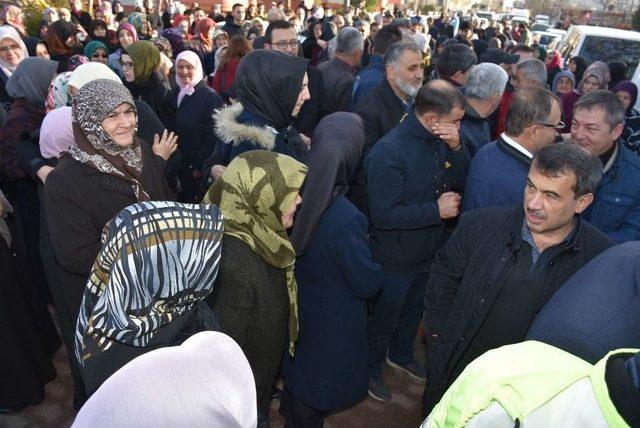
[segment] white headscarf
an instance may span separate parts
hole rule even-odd
[[[121,368],[103,383],[82,408],[74,421],[73,428],[106,428],[130,426],[134,423],[137,428],[174,427],[207,428],[214,426],[229,428],[257,427],[256,391],[252,370],[240,347],[229,337],[219,332],[207,331],[196,334],[177,347],[166,347],[149,352],[136,358]]]
[[[12,39],[14,41],[21,47],[22,53],[22,59],[29,57],[29,54],[26,46],[22,39],[18,33],[13,27],[6,25],[2,25],[0,28],[0,41],[6,38]],[[17,65],[14,66],[9,64],[0,58],[0,69],[4,72],[7,77],[11,76],[11,75],[17,67]]]
[[[201,62],[197,54],[192,51],[187,50],[182,52],[176,57],[175,64],[176,70],[181,59],[191,64],[196,69],[191,83],[187,85],[183,83],[177,72],[175,76],[176,82],[180,90],[177,99],[177,105],[179,107],[185,95],[192,95],[195,91],[195,86],[203,80],[203,70]]]
[[[118,83],[122,83],[121,79],[106,65],[98,62],[89,62],[76,67],[68,81],[68,85],[75,87],[78,91],[86,84],[94,80],[101,79],[107,79]]]

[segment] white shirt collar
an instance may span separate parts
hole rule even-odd
[[[531,159],[533,158],[533,154],[521,145],[506,135],[507,134],[502,132],[501,137],[506,143],[514,148]]]

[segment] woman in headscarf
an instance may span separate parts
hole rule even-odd
[[[150,38],[144,28],[144,25],[146,21],[146,14],[139,12],[134,12],[128,16],[128,21],[135,29],[137,33],[140,40],[147,40]]]
[[[627,73],[628,67],[626,63],[621,61],[616,61],[608,63],[608,67],[610,71],[610,79],[608,87],[611,91],[619,83],[627,79],[626,75]]]
[[[355,404],[367,395],[368,381],[366,330],[367,320],[367,300],[374,296],[382,284],[381,267],[373,262],[367,239],[368,224],[366,218],[345,196],[362,151],[365,139],[363,122],[356,114],[340,112],[325,117],[316,128],[308,158],[309,169],[302,194],[303,201],[297,215],[290,239],[297,256],[295,273],[298,286],[300,336],[297,342],[295,356],[285,355],[283,362],[285,385],[280,411],[286,419],[286,426],[306,426],[304,422],[320,427],[327,412]]]
[[[297,305],[297,287],[294,273],[295,253],[286,231],[292,226],[297,205],[302,201],[299,195],[306,173],[307,167],[290,157],[262,150],[241,153],[230,165],[225,173],[208,191],[203,202],[220,206],[224,220],[223,256],[219,275],[212,293],[207,301],[215,311],[222,332],[229,335],[240,345],[251,365],[256,383],[259,426],[268,426],[271,389],[277,375],[288,325],[291,353],[298,334]]]
[[[173,18],[172,28],[177,28],[181,30],[182,40],[186,40],[190,39],[189,32],[189,20],[185,15],[177,14]]]
[[[570,132],[574,105],[583,95],[596,90],[607,89],[610,78],[610,73],[607,64],[600,61],[596,61],[585,70],[582,80],[579,84],[578,88],[569,93],[562,96],[563,115],[566,126],[562,132],[566,133]]]
[[[237,343],[223,333],[207,331],[192,336],[178,347],[167,347],[152,351],[131,361],[106,380],[81,409],[73,423],[73,428],[107,428],[129,426],[134,419],[137,425],[154,426],[203,428],[212,426],[245,428],[257,426],[255,385],[250,365]],[[153,405],[149,405],[149,396],[154,396]]]
[[[85,55],[81,54],[76,54],[72,56],[71,56],[67,62],[68,71],[72,72],[78,67],[81,65],[89,62],[89,60]]]
[[[252,51],[252,47],[246,38],[239,36],[234,36],[231,40],[222,58],[222,61],[216,70],[214,78],[213,87],[217,93],[221,94],[225,99],[229,99],[229,91],[233,85],[240,60]]]
[[[575,78],[572,72],[568,70],[563,70],[555,74],[554,78],[551,86],[552,92],[560,97],[573,91],[576,83]]]
[[[102,248],[95,261],[85,288],[76,328],[75,355],[80,365],[87,393],[91,395],[107,378],[131,360],[155,349],[178,345],[191,336],[201,331],[217,329],[217,324],[213,310],[203,302],[213,288],[219,265],[223,232],[222,217],[218,208],[213,205],[188,205],[171,202],[142,202],[127,207],[117,214],[105,227],[102,236]]]
[[[12,27],[4,25],[0,27],[0,102],[7,113],[11,110],[12,99],[8,94],[6,90],[6,85],[7,81],[23,59],[29,57],[29,53],[25,44],[16,30]]]
[[[138,41],[123,49],[121,60],[123,71],[123,82],[134,98],[146,102],[156,114],[167,129],[173,130],[176,112],[176,103],[168,83],[159,68],[161,59],[160,54],[156,46],[148,41]]]
[[[307,146],[292,125],[302,106],[310,97],[308,87],[307,60],[270,50],[256,50],[245,57],[239,66],[236,75],[235,84],[237,103],[233,105],[217,111],[214,117],[216,124],[216,133],[220,140],[214,153],[206,163],[212,167],[212,173],[228,163],[238,155],[246,151],[259,149],[272,151],[303,159],[307,150]]]
[[[60,20],[55,22],[49,27],[45,41],[47,42],[51,59],[58,62],[58,73],[69,71],[67,61],[74,55],[83,53],[83,49],[82,45],[76,36],[79,32],[78,28],[70,22]]]
[[[576,82],[581,82],[583,77],[584,72],[587,68],[587,64],[585,59],[579,56],[573,56],[569,61],[568,66],[568,70],[572,72],[576,78]]]
[[[86,45],[84,49],[84,54],[90,61],[95,62],[99,62],[104,64],[108,64],[109,50],[107,46],[103,43],[101,41],[93,40]]]
[[[50,86],[46,101],[46,114],[53,110],[65,106],[71,106],[71,98],[72,98],[68,83],[69,79],[73,72],[64,72],[66,73],[61,73],[56,76]]]
[[[91,24],[89,37],[93,41],[97,41],[103,43],[107,48],[107,54],[115,50],[115,46],[117,43],[117,35],[115,31],[109,30],[106,22],[102,20],[94,19]]]
[[[121,83],[99,78],[84,85],[74,98],[72,108],[74,142],[59,159],[57,165],[46,179],[44,201],[53,249],[60,267],[59,274],[70,324],[74,324],[79,313],[81,300],[94,262],[101,248],[100,238],[104,227],[116,214],[126,207],[140,201],[166,200],[171,199],[171,193],[162,176],[164,160],[153,154],[151,147],[136,137],[137,119],[135,104],[128,90]],[[176,144],[163,138],[158,143]]]
[[[180,174],[180,180],[182,187],[182,192],[178,197],[179,201],[193,203],[201,199],[203,195],[197,195],[204,171],[202,166],[204,162],[213,152],[217,141],[212,116],[215,110],[223,106],[222,99],[211,89],[205,83],[201,62],[197,54],[191,51],[183,51],[176,57],[176,82],[179,88],[175,92],[178,106],[175,122],[175,131],[181,143],[180,147],[182,164]]]
[[[119,49],[109,55],[108,61],[108,65],[118,73],[123,78],[123,71],[121,63],[121,55],[124,49],[131,45],[133,43],[138,41],[138,37],[137,32],[131,24],[125,23],[118,28],[117,35],[119,45]]]
[[[635,83],[628,81],[620,81],[613,89],[625,108],[625,117],[624,128],[621,139],[627,148],[640,156],[640,112],[634,108],[638,97],[638,88]]]
[[[207,17],[199,21],[196,29],[196,33],[198,38],[202,43],[207,53],[213,52],[214,43],[213,40],[213,36],[215,29],[216,23],[212,19]]]
[[[563,60],[561,55],[559,51],[553,50],[554,51],[547,52],[544,60],[546,65],[547,73],[547,83],[550,87],[553,84],[556,74],[562,71],[563,65]]]

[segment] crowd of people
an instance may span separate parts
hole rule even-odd
[[[408,16],[401,10],[366,11],[363,1],[338,13],[326,5],[290,10],[285,3],[214,5],[210,11],[165,0],[158,11],[154,0],[126,13],[120,2],[94,1],[90,12],[82,0],[70,0],[68,8],[47,8],[34,35],[27,32],[23,12],[13,4],[2,9],[0,32],[0,231],[2,366],[0,412],[15,413],[45,400],[44,385],[57,376],[51,358],[62,345],[67,348],[74,391],[75,427],[120,426],[135,417],[145,426],[268,426],[272,400],[277,399],[287,427],[322,427],[326,416],[354,405],[368,396],[385,403],[394,397],[383,376],[384,364],[423,384],[424,426],[493,426],[640,426],[640,300],[638,272],[640,229],[640,114],[635,108],[639,91],[624,63],[592,62],[576,56],[565,63],[559,52],[544,50],[525,23],[464,21],[458,15]],[[425,346],[427,361],[416,360],[415,346]]]

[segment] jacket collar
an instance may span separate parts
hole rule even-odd
[[[428,131],[424,126],[418,119],[414,109],[410,109],[403,117],[400,122],[402,127],[407,134],[412,138],[417,139],[423,141],[437,141],[439,138]]]
[[[382,55],[370,55],[369,62],[366,68],[371,68],[375,69],[384,70],[384,60]]]
[[[264,120],[246,111],[240,103],[216,110],[213,115],[216,135],[226,144],[232,144],[236,146],[247,140],[255,143],[265,149],[270,150],[274,149],[277,132],[274,128],[267,126]]]
[[[515,253],[520,249],[523,239],[523,230],[525,219],[524,210],[521,204],[514,205],[514,213],[515,221],[509,235],[509,240],[507,245],[510,250]],[[567,237],[562,245],[564,246],[564,250],[569,249],[576,252],[581,250],[580,240],[579,240],[582,230],[582,218],[578,215],[574,215],[574,225],[572,230]]]
[[[346,62],[336,57],[334,57],[332,61],[336,65],[340,68],[345,70],[352,74],[355,74],[355,67],[352,66]]]
[[[502,135],[496,142],[498,149],[500,150],[508,156],[520,162],[526,166],[529,167],[531,164],[532,159],[522,152],[514,147],[514,146],[508,143],[504,140]]]
[[[623,161],[623,150],[621,150],[621,144],[619,139],[615,144],[616,144],[615,150],[607,164],[603,166],[603,173],[606,174],[611,170],[614,175],[620,167]]]

